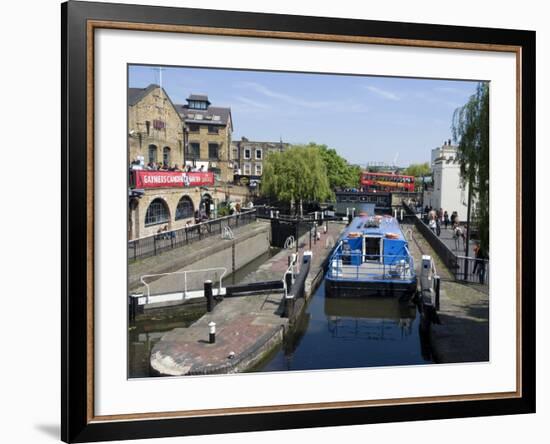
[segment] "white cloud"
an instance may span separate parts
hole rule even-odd
[[[271,108],[272,107],[265,103],[250,99],[246,97],[240,96],[234,98],[239,102],[252,108],[264,110],[271,109]]]
[[[369,109],[361,102],[354,101],[349,99],[345,100],[332,101],[330,100],[315,100],[305,99],[301,97],[287,94],[282,92],[276,91],[261,84],[256,82],[240,82],[234,85],[235,87],[255,92],[265,97],[291,105],[294,107],[299,107],[318,110],[329,109],[333,111],[344,111],[365,112]],[[257,104],[261,103],[256,100],[253,101]]]
[[[399,101],[400,97],[396,94],[390,91],[385,90],[374,86],[366,86],[365,88],[369,91],[385,99],[395,101]]]

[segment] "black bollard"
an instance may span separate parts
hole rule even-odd
[[[211,312],[212,311],[214,307],[214,303],[212,287],[212,281],[207,279],[204,283],[204,295],[206,299],[207,311],[207,312]]]
[[[438,311],[439,311],[440,307],[440,284],[441,280],[439,276],[435,276],[434,278],[435,290],[435,310]]]

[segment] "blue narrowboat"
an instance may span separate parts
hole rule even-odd
[[[407,242],[396,219],[390,216],[373,216],[361,215],[353,219],[339,239],[330,257],[326,274],[325,286],[326,296],[389,296],[410,297],[415,293],[417,286],[417,281],[413,258],[409,251]]]

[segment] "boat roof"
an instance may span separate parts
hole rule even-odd
[[[397,235],[396,239],[406,241],[397,219],[391,216],[360,216],[354,218],[342,235],[342,239],[345,239],[349,237],[351,233],[359,232],[363,235],[375,235],[383,236],[389,233],[392,233]],[[379,219],[380,222],[378,226],[371,226],[374,219]]]

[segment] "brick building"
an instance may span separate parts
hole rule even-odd
[[[250,177],[254,180],[260,180],[263,173],[264,164],[267,154],[274,152],[281,152],[289,148],[290,144],[281,142],[251,141],[242,136],[241,140],[232,142],[232,152],[231,156],[234,160],[235,174]]]
[[[163,164],[170,166],[182,166],[184,161],[183,140],[183,122],[173,103],[162,87],[152,84],[145,88],[128,88],[128,149],[129,163],[138,160],[145,166],[150,163]]]
[[[177,104],[176,109],[185,124],[184,138],[185,154],[185,161],[186,165],[201,166],[206,170],[214,173],[218,181],[232,182],[234,166],[230,154],[231,138],[233,126],[230,108],[213,106],[206,95],[191,94],[186,100],[186,105]]]

